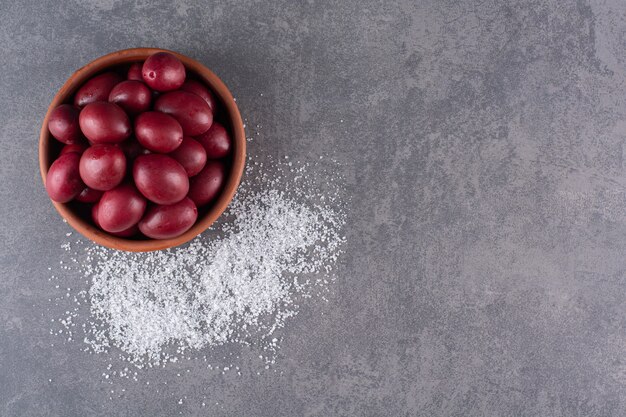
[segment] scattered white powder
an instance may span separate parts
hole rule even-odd
[[[291,313],[287,308],[292,302],[292,291],[302,290],[298,275],[329,272],[336,259],[341,242],[333,212],[319,207],[308,207],[297,204],[276,190],[268,190],[235,202],[229,213],[235,217],[233,223],[224,226],[224,236],[211,241],[196,240],[183,249],[139,255],[91,247],[88,252],[101,260],[84,271],[93,279],[89,295],[93,319],[102,325],[93,327],[89,341],[95,351],[105,350],[110,346],[118,347],[138,363],[146,359],[153,364],[162,361],[163,348],[172,343],[180,354],[188,348],[196,349],[224,343],[234,338],[241,339],[251,330],[271,333]]]
[[[310,296],[311,290],[327,284],[338,259],[344,239],[340,233],[346,218],[341,203],[341,190],[322,178],[322,187],[307,171],[308,165],[294,162],[272,164],[272,174],[265,173],[261,164],[249,163],[245,182],[217,227],[185,246],[164,251],[136,254],[106,249],[89,243],[80,251],[66,243],[62,247],[75,253],[72,261],[89,282],[90,287],[74,296],[75,308],[68,310],[60,322],[69,341],[75,339],[76,324],[79,320],[79,305],[87,303],[90,317],[82,323],[83,338],[93,353],[119,351],[125,359],[140,367],[174,362],[191,352],[228,343],[252,344],[261,340],[266,349],[275,350],[279,339],[271,335],[284,325],[286,319],[297,313],[296,298]]]

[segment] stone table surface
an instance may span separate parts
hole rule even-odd
[[[626,3],[620,0],[346,1],[219,1],[1,0],[0,13],[0,416],[302,416],[617,416],[626,414],[626,179],[624,156],[626,131]],[[42,187],[37,165],[37,143],[41,120],[54,94],[75,69],[105,53],[138,45],[173,49],[195,58],[212,68],[232,90],[250,129],[263,138],[249,145],[261,160],[286,154],[303,161],[332,154],[345,181],[349,201],[345,251],[326,301],[311,298],[281,332],[282,341],[276,364],[266,372],[253,348],[240,354],[242,375],[208,371],[180,365],[152,371],[152,380],[171,381],[157,387],[131,381],[115,387],[102,381],[102,369],[112,359],[83,352],[80,342],[68,343],[50,333],[52,319],[60,314],[48,300],[55,291],[48,268],[69,256],[59,245],[77,238],[54,211]],[[71,272],[58,278],[61,287],[73,285],[82,278]]]

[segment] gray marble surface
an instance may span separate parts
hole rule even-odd
[[[626,415],[626,177],[624,159],[626,128],[626,3],[620,0],[454,1],[230,1],[226,2],[82,0],[78,1],[0,1],[0,416],[227,416],[365,415],[374,416],[612,416]],[[260,157],[289,154],[304,161],[326,151],[336,156],[350,196],[346,252],[326,303],[311,299],[281,333],[283,340],[276,366],[265,373],[254,349],[238,351],[242,376],[183,365],[152,371],[151,380],[171,381],[158,387],[129,382],[109,400],[111,385],[101,382],[102,369],[111,359],[81,352],[80,344],[62,342],[49,334],[53,314],[48,268],[67,256],[60,246],[69,230],[50,205],[37,170],[37,141],[41,120],[55,92],[75,69],[105,53],[133,46],[154,46],[177,50],[207,64],[230,86],[249,125],[261,124],[263,139],[250,145]],[[60,278],[61,285],[74,286],[83,278],[70,272]]]

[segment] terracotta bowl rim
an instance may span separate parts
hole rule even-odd
[[[113,249],[135,252],[146,252],[166,249],[181,245],[191,240],[210,227],[225,210],[235,195],[243,174],[246,157],[246,138],[242,119],[234,98],[228,88],[213,72],[197,61],[174,51],[158,48],[132,48],[113,52],[97,58],[73,73],[55,95],[47,110],[40,132],[39,145],[39,165],[44,187],[48,170],[53,161],[49,154],[49,148],[52,138],[47,127],[51,111],[64,102],[90,77],[108,68],[127,63],[144,60],[150,55],[157,52],[168,52],[174,54],[184,63],[185,67],[208,84],[224,106],[231,125],[234,146],[231,165],[227,180],[219,196],[207,212],[203,214],[189,230],[176,238],[159,240],[133,240],[114,236],[99,229],[75,213],[69,205],[50,200],[61,216],[80,234],[98,244]]]

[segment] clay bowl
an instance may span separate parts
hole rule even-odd
[[[243,124],[239,111],[232,95],[226,86],[215,74],[200,63],[188,57],[172,51],[167,51],[177,56],[184,64],[187,70],[203,80],[213,91],[221,105],[222,113],[221,121],[231,133],[234,147],[229,166],[229,172],[223,190],[215,202],[206,209],[199,209],[198,219],[192,228],[176,238],[160,240],[145,239],[141,240],[116,237],[97,228],[92,224],[89,214],[72,203],[63,204],[51,201],[59,213],[74,229],[87,238],[101,245],[118,250],[141,252],[160,250],[177,246],[189,241],[208,228],[223,212],[234,196],[239,185],[245,164],[246,142]],[[65,83],[55,96],[49,106],[41,128],[39,144],[39,163],[44,186],[48,170],[63,145],[50,136],[47,126],[51,111],[59,105],[69,101],[76,90],[91,77],[109,68],[144,60],[153,53],[167,50],[151,48],[134,48],[114,52],[98,58],[76,71]]]

